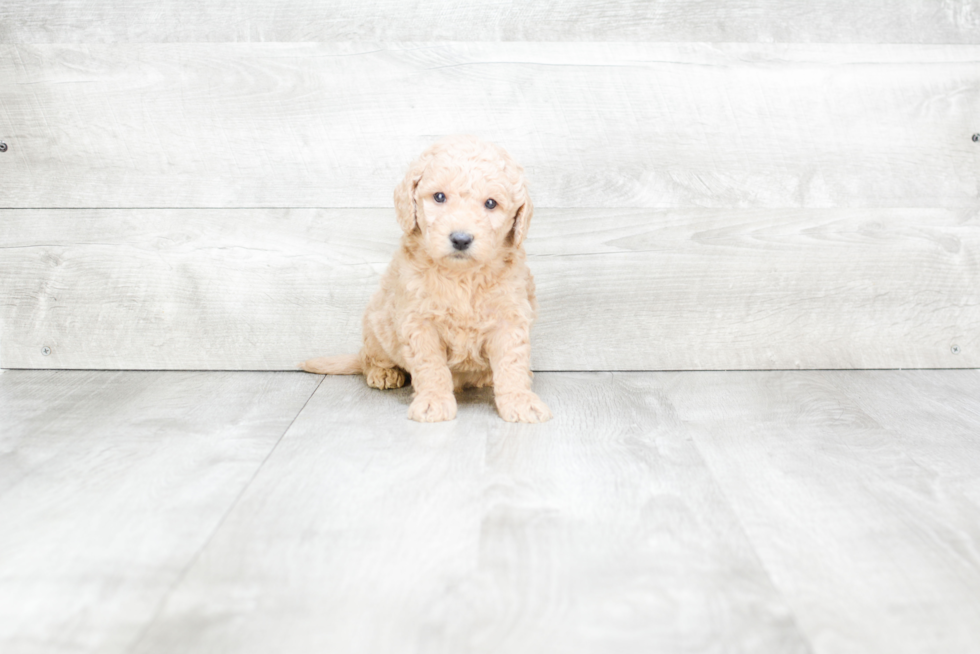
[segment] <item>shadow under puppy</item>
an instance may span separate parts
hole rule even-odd
[[[457,408],[453,390],[493,385],[498,413],[507,421],[537,423],[552,418],[549,409],[531,389],[529,330],[537,310],[533,278],[527,266],[523,246],[533,211],[522,168],[499,146],[468,136],[453,136],[437,142],[420,156],[393,192],[398,222],[404,231],[400,245],[363,317],[363,346],[359,354],[311,359],[301,365],[305,371],[323,374],[364,374],[368,385],[381,389],[402,387],[409,373],[415,393],[407,415],[413,420],[431,422],[454,419]]]

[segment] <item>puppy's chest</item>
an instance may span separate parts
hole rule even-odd
[[[471,301],[443,304],[437,304],[433,306],[429,318],[437,327],[444,338],[457,334],[461,337],[476,340],[482,334],[492,331],[499,319],[500,315],[494,304],[484,301],[476,302]]]
[[[488,301],[485,297],[477,301],[457,302],[433,306],[429,319],[436,327],[441,339],[446,346],[450,365],[455,368],[479,369],[487,366],[484,345],[489,335],[497,328],[504,313],[499,302]]]

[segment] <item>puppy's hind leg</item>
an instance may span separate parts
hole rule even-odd
[[[365,367],[364,372],[366,381],[369,386],[380,389],[391,389],[400,388],[405,385],[406,379],[404,371],[396,366],[393,362],[381,362],[389,365],[377,365],[371,362],[365,362]]]
[[[400,388],[406,384],[406,373],[393,362],[383,350],[374,335],[369,333],[365,338],[365,343],[361,353],[365,378],[368,385],[382,390]]]

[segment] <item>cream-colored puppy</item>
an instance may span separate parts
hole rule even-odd
[[[533,213],[523,171],[501,147],[472,137],[460,136],[440,140],[422,154],[393,192],[397,219],[404,232],[400,246],[363,317],[363,347],[358,355],[316,358],[301,364],[305,371],[324,374],[364,374],[369,385],[381,389],[402,387],[409,373],[415,393],[407,415],[413,420],[433,422],[454,419],[457,407],[453,390],[492,385],[499,414],[506,420],[536,423],[552,418],[548,408],[531,389],[529,329],[536,315],[535,289],[522,245]]]

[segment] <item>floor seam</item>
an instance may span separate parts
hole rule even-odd
[[[160,599],[151,617],[127,649],[130,654],[136,650],[157,621],[170,596],[183,582],[188,574],[223,526],[225,522],[253,482],[306,407],[326,377],[322,376],[304,403],[253,472],[205,540],[188,562],[180,573]]]
[[[773,591],[782,602],[787,611],[797,632],[806,645],[809,652],[813,653],[817,651],[814,643],[809,634],[800,623],[797,612],[782,589],[775,582],[771,571],[760,554],[756,545],[739,513],[737,512],[726,488],[721,482],[702,451],[694,434],[691,434],[690,440],[704,467],[708,472],[714,485],[732,516],[737,523],[759,567],[769,582]]]

